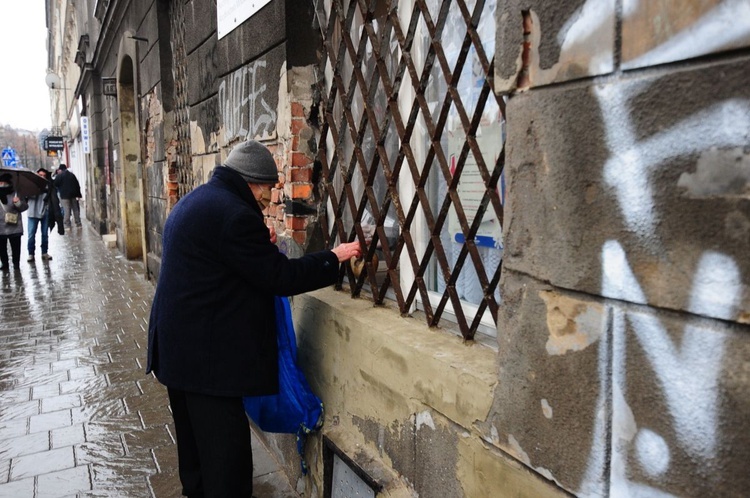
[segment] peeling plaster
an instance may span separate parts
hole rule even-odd
[[[529,71],[532,86],[539,86],[580,77],[611,73],[614,69],[614,25],[615,19],[614,2],[598,0],[588,0],[580,9],[577,15],[572,15],[556,36],[561,49],[559,61],[547,70],[540,67],[541,24],[537,13],[531,10],[532,21],[530,63]]]
[[[416,421],[416,428],[418,432],[423,426],[427,426],[434,430],[436,429],[433,419],[429,411],[424,411],[417,414]]]
[[[522,448],[520,444],[512,434],[509,434],[508,441],[516,457],[529,467],[533,469],[548,480],[555,480],[551,472],[547,469],[540,467],[534,467],[531,463],[531,461],[528,455]]]
[[[602,332],[601,328],[603,308],[599,303],[588,303],[570,298],[551,291],[544,291],[539,293],[540,297],[544,300],[547,308],[547,323],[549,334],[546,349],[549,355],[563,355],[569,352],[583,350],[598,340]]]
[[[289,83],[288,80],[287,65],[285,60],[280,69],[278,92],[278,103],[276,113],[276,131],[279,141],[291,141],[292,137],[291,124],[291,96],[288,87]]]
[[[548,419],[552,419],[553,415],[553,410],[549,403],[547,399],[542,399],[541,402],[542,409],[544,416]]]
[[[713,197],[734,198],[750,198],[750,154],[744,152],[744,148],[721,149],[714,147],[702,152],[696,165],[695,173],[683,173],[679,179],[677,186],[686,189],[689,196],[699,198]]]

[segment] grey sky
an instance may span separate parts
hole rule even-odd
[[[22,129],[37,130],[50,127],[49,92],[45,82],[47,63],[45,10],[45,2],[41,0],[0,0],[0,17],[2,24],[0,33],[0,124]]]

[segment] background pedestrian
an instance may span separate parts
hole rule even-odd
[[[65,227],[71,228],[71,212],[77,227],[81,227],[79,200],[82,196],[80,185],[76,177],[72,172],[68,171],[66,164],[60,164],[59,168],[59,172],[54,179],[54,184],[57,189],[60,198],[62,202]]]
[[[9,271],[9,260],[7,250],[8,243],[10,243],[13,266],[18,270],[20,262],[21,240],[23,233],[23,223],[21,213],[27,209],[28,205],[24,199],[19,198],[14,189],[11,175],[6,173],[0,176],[0,205],[2,209],[3,218],[0,221],[0,261],[3,271]]]
[[[55,195],[51,182],[48,182],[48,187],[42,192],[37,195],[28,197],[28,210],[27,214],[28,222],[28,239],[27,243],[28,257],[28,262],[33,262],[35,258],[36,236],[37,227],[41,227],[41,256],[42,260],[50,260],[53,258],[48,253],[48,243],[49,217],[53,215],[50,210],[51,196]],[[42,167],[36,171],[39,176],[49,179],[49,172]]]

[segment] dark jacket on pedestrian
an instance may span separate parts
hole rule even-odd
[[[338,259],[332,251],[324,251],[289,260],[272,243],[260,209],[247,184],[238,173],[224,166],[215,169],[208,183],[198,187],[177,203],[164,226],[162,262],[149,322],[147,372],[153,371],[160,382],[171,388],[218,396],[268,395],[278,392],[277,346],[274,295],[294,295],[334,284],[338,273]]]
[[[80,189],[80,185],[75,175],[67,169],[63,169],[60,173],[56,175],[53,182],[58,192],[61,199],[71,199],[82,198],[82,194]]]
[[[47,175],[48,181],[48,186],[47,191],[49,207],[47,214],[48,218],[48,229],[51,233],[55,226],[57,226],[57,231],[59,235],[64,235],[65,232],[63,218],[63,214],[60,203],[60,199],[54,183],[49,174]]]

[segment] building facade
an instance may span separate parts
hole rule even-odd
[[[302,476],[293,436],[264,435],[303,496],[417,496],[429,497],[568,496],[740,496],[748,486],[750,387],[750,86],[750,1],[740,0],[641,3],[634,0],[384,1],[362,2],[279,0],[251,3],[257,10],[225,0],[49,0],[50,70],[61,77],[65,91],[51,90],[55,116],[86,175],[88,219],[130,259],[143,260],[146,278],[158,276],[163,222],[179,198],[206,181],[236,143],[251,137],[263,141],[274,152],[281,175],[265,218],[277,228],[280,250],[293,257],[347,240],[360,240],[366,257],[342,266],[338,286],[293,298],[301,364],[325,405],[325,425],[308,442],[306,456],[312,472]]]

